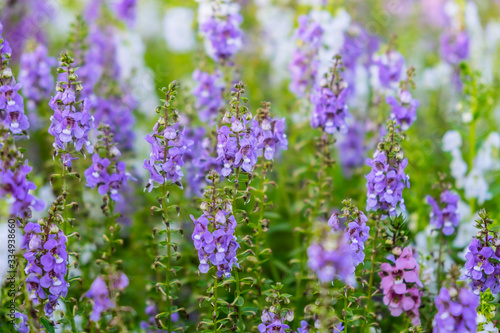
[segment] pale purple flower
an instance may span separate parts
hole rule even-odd
[[[449,236],[453,234],[455,230],[458,226],[460,221],[460,216],[458,212],[458,205],[459,197],[457,194],[453,193],[448,190],[444,190],[440,196],[439,202],[434,198],[430,196],[427,196],[427,203],[432,206],[431,220],[431,224],[436,228],[442,231],[444,235]]]
[[[90,289],[84,296],[93,300],[93,305],[92,312],[90,316],[90,319],[95,322],[99,321],[103,312],[104,312],[115,307],[115,304],[110,300],[109,295],[109,291],[105,281],[101,276],[98,276],[93,282]]]
[[[447,62],[452,65],[458,65],[462,61],[466,60],[469,55],[469,37],[466,31],[459,31],[455,32],[446,32],[441,36],[440,41],[440,53],[442,58]]]
[[[303,97],[313,82],[316,76],[319,64],[318,57],[318,53],[322,43],[322,39],[324,30],[319,23],[315,22],[308,15],[303,15],[298,18],[299,25],[293,36],[297,41],[298,45],[292,55],[292,59],[289,65],[289,69],[291,74],[291,82],[289,88],[297,97]]]
[[[481,239],[474,237],[469,246],[469,251],[466,255],[466,262],[464,266],[466,271],[465,276],[471,279],[471,286],[475,293],[483,292],[490,288],[493,294],[500,292],[500,257],[493,248],[497,248],[492,244],[494,238],[488,238],[488,243],[486,243]]]
[[[391,107],[391,113],[390,117],[397,122],[397,124],[401,126],[402,130],[407,130],[417,118],[416,112],[419,105],[419,100],[413,99],[411,93],[405,89],[400,89],[398,98],[391,96],[387,96],[386,101]]]
[[[477,319],[477,313],[476,309],[479,305],[479,297],[467,288],[462,288],[457,291],[454,287],[448,288],[442,287],[438,295],[435,300],[435,303],[438,311],[434,318],[435,322],[433,326],[433,333],[464,333],[468,332],[475,333],[477,328],[476,317]]]
[[[392,88],[398,84],[403,74],[404,58],[400,53],[394,50],[392,50],[375,57],[373,62],[377,71],[378,76],[378,80],[383,88]]]
[[[224,84],[222,79],[222,75],[220,72],[216,71],[212,74],[207,73],[197,69],[193,74],[193,80],[195,81],[196,85],[192,92],[196,99],[196,103],[195,106],[197,110],[197,114],[201,121],[206,122],[213,123],[216,119],[224,103],[223,96]]]

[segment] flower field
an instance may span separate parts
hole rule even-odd
[[[292,332],[299,333],[370,332],[500,332],[500,248],[500,88],[500,1],[442,0],[26,0],[0,2],[0,332],[138,332]]]

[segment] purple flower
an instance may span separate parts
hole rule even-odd
[[[278,314],[273,313],[266,309],[264,309],[261,317],[262,323],[258,327],[259,332],[262,333],[269,332],[286,333],[285,329],[289,329],[290,327],[284,323],[285,319]]]
[[[466,271],[465,276],[471,279],[471,286],[475,293],[483,292],[490,288],[493,294],[500,292],[500,266],[499,262],[500,258],[495,252],[492,238],[486,238],[488,239],[487,243],[484,241],[475,237],[472,240],[469,246],[469,251],[466,255],[466,262],[464,266]]]
[[[310,327],[306,321],[302,320],[300,323],[301,327],[297,329],[297,333],[309,333],[310,331]]]
[[[396,209],[398,206],[404,211],[405,209],[404,200],[402,196],[403,189],[409,186],[409,177],[405,174],[404,170],[407,164],[407,159],[400,160],[397,156],[393,159],[389,159],[385,151],[376,150],[373,160],[368,158],[366,162],[372,169],[369,174],[365,176],[367,180],[368,197],[367,202],[367,210],[375,211],[380,209],[386,212],[391,216],[396,214]]]
[[[400,256],[394,261],[394,265],[387,263],[383,263],[379,274],[381,278],[381,288],[384,294],[383,303],[387,305],[392,316],[399,317],[404,311],[411,319],[412,325],[416,326],[420,324],[419,309],[421,302],[421,292],[417,287],[424,287],[419,278],[419,266],[413,255],[412,249],[406,246],[402,251]]]
[[[275,155],[280,150],[286,150],[288,146],[287,136],[284,132],[285,126],[285,118],[277,119],[273,119],[268,115],[263,119],[253,120],[251,129],[256,139],[256,149],[259,155],[262,156],[267,160],[273,160]]]
[[[313,21],[308,15],[303,15],[298,18],[299,26],[295,32],[294,37],[297,41],[299,46],[294,51],[292,55],[292,60],[289,65],[289,69],[291,74],[291,82],[289,88],[297,97],[303,97],[305,94],[308,88],[313,82],[316,76],[318,67],[318,53],[322,43],[323,32],[324,32],[320,24]]]
[[[171,181],[182,188],[181,180],[184,175],[181,169],[184,164],[184,155],[190,151],[193,141],[185,138],[185,129],[180,129],[178,123],[166,126],[160,134],[159,130],[161,125],[157,122],[153,129],[153,135],[146,135],[146,141],[150,143],[152,152],[151,152],[149,160],[144,160],[143,168],[150,172],[149,187],[150,193],[156,183],[162,184],[166,181]]]
[[[401,78],[403,71],[404,62],[404,58],[398,51],[392,50],[380,55],[374,57],[374,63],[377,73],[378,80],[383,88],[392,88],[398,84]]]
[[[476,320],[477,316],[476,308],[479,306],[479,297],[467,288],[461,288],[458,292],[455,287],[446,288],[442,287],[438,295],[435,300],[436,307],[438,311],[434,318],[435,322],[433,330],[434,333],[443,333],[450,332],[462,333],[471,332],[475,333],[477,328]]]
[[[91,103],[88,98],[78,101],[76,99],[75,90],[81,90],[80,83],[75,83],[77,76],[70,71],[77,72],[71,66],[73,60],[68,54],[62,54],[60,61],[60,67],[63,72],[60,74],[62,81],[59,81],[56,88],[57,92],[51,99],[49,105],[55,113],[51,118],[51,124],[49,128],[49,133],[55,137],[54,147],[57,151],[61,150],[68,153],[72,142],[75,149],[80,152],[84,145],[88,153],[93,153],[93,148],[88,138],[88,133],[93,127],[93,117],[89,114]]]
[[[243,19],[240,14],[224,7],[232,5],[230,4],[213,4],[217,8],[212,9],[212,13],[208,16],[200,20],[200,31],[205,39],[205,48],[208,55],[214,60],[218,62],[229,62],[240,49],[242,45],[242,32],[240,28]]]
[[[118,18],[122,20],[130,27],[133,27],[136,15],[137,0],[119,0],[115,2],[114,7],[115,12]]]
[[[30,192],[38,187],[32,182],[27,180],[27,175],[31,172],[32,168],[28,164],[26,159],[25,164],[17,164],[12,167],[7,164],[9,163],[2,163],[2,170],[0,170],[0,197],[6,198],[5,197],[9,196],[13,199],[13,203],[11,205],[11,215],[21,218],[26,218],[31,217],[31,209],[38,211],[42,210],[45,206],[44,202],[34,197]]]
[[[17,332],[22,333],[26,333],[30,332],[29,321],[28,316],[24,314],[17,312],[15,312],[15,318],[16,318],[14,326]]]
[[[92,321],[97,322],[100,320],[102,312],[104,312],[110,309],[115,307],[115,304],[110,300],[108,288],[104,279],[99,275],[93,282],[90,289],[84,296],[93,300],[93,305],[92,312],[90,318]]]
[[[309,268],[313,271],[321,282],[331,282],[337,277],[342,281],[349,284],[354,283],[353,270],[353,261],[347,237],[346,236],[336,232],[322,235],[320,240],[312,243],[307,250]]]
[[[458,65],[462,61],[468,58],[469,54],[469,37],[466,31],[459,31],[455,32],[446,32],[441,36],[440,41],[440,53],[442,58],[447,62],[452,65]]]
[[[18,92],[22,84],[16,83],[14,76],[7,80],[0,80],[0,125],[9,129],[14,134],[18,134],[29,128],[29,124],[28,119],[24,112],[24,104],[22,96]]]
[[[364,142],[365,134],[362,124],[355,121],[347,126],[347,132],[339,141],[338,147],[339,151],[339,157],[343,168],[344,174],[350,177],[355,169],[364,165],[365,160],[364,155],[366,150]]]
[[[350,116],[348,107],[346,104],[346,98],[348,94],[348,89],[342,88],[338,93],[334,93],[330,87],[325,86],[315,88],[311,96],[311,101],[313,105],[313,110],[311,116],[311,126],[314,128],[322,128],[327,133],[332,134],[336,132],[346,133],[347,129],[346,118]]]
[[[399,126],[400,125],[403,130],[407,130],[412,124],[416,119],[416,111],[420,103],[417,100],[413,99],[411,93],[405,89],[401,89],[399,92],[399,100],[393,96],[387,96],[386,101],[391,107],[391,119],[395,120]]]
[[[460,216],[458,213],[458,206],[459,196],[447,190],[441,192],[439,204],[436,199],[430,196],[427,196],[427,202],[432,208],[432,212],[430,216],[431,220],[431,224],[437,228],[437,229],[442,230],[443,234],[447,236],[452,235],[456,227],[458,227],[460,220]]]
[[[20,61],[20,68],[19,79],[23,86],[23,93],[28,101],[28,108],[31,110],[35,110],[38,103],[45,99],[49,98],[54,85],[54,79],[51,73],[52,68],[57,64],[56,59],[48,56],[47,48],[43,44],[39,44],[32,52],[27,52],[22,55]]]
[[[195,106],[198,112],[197,113],[200,119],[204,122],[213,123],[216,119],[220,110],[223,106],[224,103],[222,94],[224,89],[224,85],[221,73],[217,71],[210,75],[209,73],[196,70],[193,74],[193,80],[195,81],[196,85],[192,92],[196,99],[196,103]]]
[[[104,184],[108,182],[109,176],[107,170],[111,163],[107,158],[100,158],[99,154],[95,153],[92,158],[92,164],[84,173],[87,182],[86,186],[93,188],[100,184]]]
[[[24,257],[28,262],[24,272],[27,274],[26,283],[30,299],[32,300],[33,304],[39,304],[41,300],[49,299],[44,306],[45,313],[48,317],[52,314],[60,297],[66,297],[69,284],[65,280],[68,256],[66,249],[66,245],[67,239],[63,231],[58,228],[55,224],[51,224],[42,228],[38,223],[28,222],[24,229],[25,233],[22,243],[22,248],[25,250]]]
[[[236,256],[238,247],[240,247],[234,234],[237,223],[232,213],[232,209],[229,202],[225,202],[219,204],[212,202],[214,211],[206,210],[197,220],[191,215],[194,225],[194,230],[192,236],[195,248],[198,252],[199,262],[200,260],[199,269],[201,273],[207,273],[211,264],[217,267],[217,275],[227,277],[231,276],[231,270],[233,266],[239,267]]]
[[[348,236],[348,242],[354,267],[356,267],[360,264],[364,262],[365,255],[364,252],[365,247],[364,245],[365,241],[369,238],[369,232],[370,228],[365,223],[369,220],[363,212],[359,212],[359,214],[356,220],[352,222],[349,222],[346,232]]]

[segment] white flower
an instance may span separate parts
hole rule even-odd
[[[194,49],[196,44],[194,32],[192,28],[192,24],[194,17],[194,12],[192,9],[185,7],[175,7],[166,11],[163,20],[163,34],[169,48],[173,51],[181,53],[190,51]]]
[[[477,198],[479,205],[483,204],[487,200],[491,199],[492,195],[488,190],[488,185],[481,170],[473,169],[467,176],[464,183],[465,197],[468,199]]]
[[[443,141],[443,147],[442,149],[447,152],[460,148],[462,145],[462,139],[460,133],[457,131],[451,130],[447,132],[446,132],[442,139]]]

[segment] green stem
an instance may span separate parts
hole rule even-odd
[[[367,308],[366,306],[367,312],[371,311],[372,292],[374,280],[376,262],[375,261],[377,251],[376,250],[379,232],[379,220],[377,217],[376,223],[374,240],[373,241],[373,245],[371,259],[371,268],[369,280],[368,291]],[[366,324],[366,320],[363,325],[363,329],[364,328]]]
[[[441,278],[442,260],[442,256],[443,238],[443,234],[442,230],[440,230],[439,245],[438,261],[437,274],[437,287],[438,293],[441,288]]]
[[[166,204],[167,191],[166,190],[166,179],[163,184],[163,194],[162,205],[164,217],[165,224],[167,233],[167,256],[166,287],[167,308],[168,314],[168,331],[171,332],[172,330],[172,322],[171,317],[172,311],[170,297],[170,286],[171,252],[171,234],[170,223],[168,219],[168,214]]]
[[[216,333],[217,331],[217,319],[218,315],[217,311],[218,311],[217,307],[218,303],[218,280],[216,275],[214,278],[213,296],[214,302],[213,327],[213,332]]]
[[[469,172],[471,172],[473,168],[474,160],[475,156],[476,134],[476,121],[477,120],[473,119],[471,123],[470,129],[469,142],[469,159],[468,164]],[[471,209],[471,213],[474,214],[475,208],[475,200],[474,198],[470,198],[469,203]],[[473,112],[473,116],[474,118],[474,113]]]
[[[344,311],[343,315],[344,319],[344,329],[345,333],[348,333],[348,322],[347,318],[348,300],[348,289],[349,288],[345,287],[344,300]]]
[[[240,281],[239,270],[237,267],[235,271],[236,283],[237,299],[239,298],[241,293],[240,286]],[[238,306],[238,324],[244,325],[243,319],[242,317],[241,310]]]

